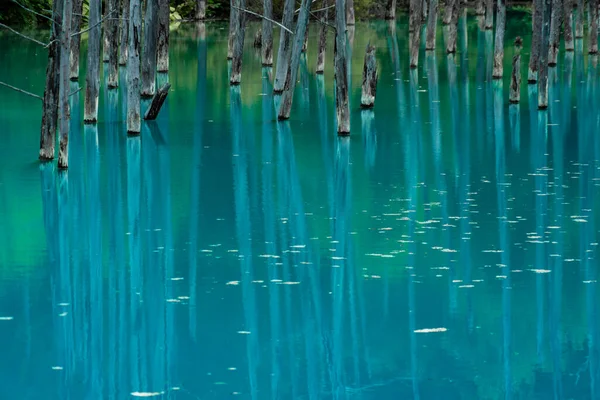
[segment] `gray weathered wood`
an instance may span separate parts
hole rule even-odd
[[[260,27],[255,33],[253,45],[254,48],[258,48],[257,49],[262,47],[262,31]]]
[[[108,37],[106,33],[106,24],[104,27],[102,39],[102,62],[109,62],[109,53],[108,48],[109,46]],[[109,13],[110,9],[109,4],[108,5],[109,0],[101,0],[101,11],[103,11],[102,18],[104,21],[109,17]]]
[[[302,53],[306,53],[308,48],[309,27],[309,25],[308,27],[309,21],[307,21],[307,26],[305,30],[304,38],[302,47],[301,51]]]
[[[520,102],[521,73],[521,58],[522,40],[520,37],[516,37],[514,44],[515,44],[514,53],[512,64],[512,71],[510,87],[509,102],[515,104]]]
[[[70,58],[70,79],[73,81],[77,81],[79,77],[79,67],[80,49],[81,35],[75,35],[71,37],[71,45],[70,49],[71,53]],[[73,0],[72,32],[77,32],[80,30],[82,18],[82,12],[83,0]]]
[[[584,6],[585,0],[577,0],[576,18],[575,37],[578,38],[583,38],[584,32]]]
[[[396,0],[388,0],[387,5],[385,17],[386,20],[395,20],[396,18]]]
[[[70,59],[71,30],[73,7],[73,0],[64,0],[63,7],[63,15],[60,46],[61,46],[60,55],[60,68],[59,77],[60,81],[59,94],[59,130],[60,128],[58,169],[68,169],[68,144],[70,125],[70,114],[69,103],[70,85],[69,81]]]
[[[459,0],[457,0],[452,3],[451,18],[450,23],[446,26],[447,30],[446,41],[446,52],[449,54],[454,54],[456,51],[458,20],[458,16]]]
[[[206,0],[197,0],[196,2],[195,15],[195,20],[200,21],[205,19],[206,17]]]
[[[497,9],[496,24],[495,39],[494,56],[492,77],[495,79],[501,79],[503,75],[504,40],[506,20],[506,5],[505,0],[497,0]]]
[[[141,124],[140,111],[140,40],[142,32],[141,27],[141,9],[140,0],[130,0],[130,6],[129,41],[127,71],[127,130],[128,134],[136,135],[140,133]]]
[[[345,12],[345,0],[336,0],[336,39],[334,49],[335,91],[337,129],[339,135],[346,135],[350,134],[349,90],[348,83],[348,70],[347,47]]]
[[[142,97],[150,97],[154,95],[156,88],[156,74],[157,52],[158,13],[158,0],[146,0],[146,8],[143,31],[144,35],[141,68],[141,87],[140,92]]]
[[[543,18],[543,0],[534,0],[535,4],[533,15],[533,31],[532,35],[530,55],[528,71],[528,83],[536,83],[538,79],[538,73],[540,53]]]
[[[540,56],[538,70],[539,77],[538,78],[538,109],[546,109],[548,106],[548,56],[549,42],[550,18],[552,11],[553,0],[544,0],[543,7],[543,17],[541,41]]]
[[[598,0],[590,0],[589,5],[589,16],[590,22],[588,30],[589,38],[588,43],[589,47],[588,54],[598,54]]]
[[[563,27],[564,31],[565,51],[574,51],[573,26],[573,20],[572,16],[573,6],[573,0],[564,0],[564,12]]]
[[[486,0],[485,21],[485,29],[490,31],[493,27],[493,21],[494,1],[492,0]]]
[[[346,0],[346,24],[349,25],[355,25],[355,15],[354,4],[354,0]]]
[[[363,76],[361,98],[361,108],[372,108],[374,105],[376,94],[376,88],[378,79],[376,58],[375,53],[377,49],[369,43],[366,48],[364,61]]]
[[[476,0],[475,3],[475,15],[480,16],[484,16],[485,14],[485,5],[484,0]]]
[[[422,5],[422,9],[421,20],[423,22],[427,20],[428,16],[429,9],[429,5],[427,0],[423,0],[421,1]]]
[[[156,93],[152,99],[152,101],[150,105],[145,113],[144,118],[146,120],[155,120],[159,113],[162,106],[168,95],[171,84],[166,82]]]
[[[321,11],[319,31],[319,37],[317,58],[316,73],[319,74],[323,74],[325,65],[326,44],[327,34],[327,25],[325,24],[328,18],[327,0],[323,0],[323,10]]]
[[[243,49],[245,33],[245,24],[246,18],[244,12],[238,12],[236,21],[234,21],[234,28],[233,33],[234,33],[233,56],[231,66],[230,85],[239,85],[241,82]],[[234,0],[234,5],[240,9],[245,9],[245,0]]]
[[[562,0],[553,0],[552,14],[551,17],[550,28],[549,45],[548,64],[551,66],[556,66],[560,42],[560,28],[562,23],[562,19],[564,11],[564,5]]]
[[[129,0],[121,0],[121,11],[120,28],[119,65],[123,66],[127,64],[128,34],[129,28],[129,9],[130,5]]]
[[[158,0],[158,21],[157,66],[157,72],[168,72],[169,68],[169,19],[170,17],[169,0]]]
[[[446,0],[445,5],[444,12],[442,20],[443,25],[449,25],[451,21],[452,17],[453,9],[455,5],[455,1],[456,2],[460,0]]]
[[[439,3],[438,0],[429,0],[429,12],[427,25],[426,32],[426,50],[434,50],[436,46],[436,38],[437,24]]]
[[[89,0],[89,25],[94,27],[89,31],[88,42],[87,67],[86,78],[86,91],[84,107],[84,123],[96,123],[98,115],[98,101],[100,81],[99,71],[101,52],[101,28],[99,25],[101,10],[100,12],[101,0]]]
[[[228,38],[227,59],[230,60],[233,58],[233,51],[235,34],[234,29],[235,31],[235,25],[241,11],[236,7],[236,0],[230,0],[230,8],[229,29]]]
[[[283,29],[280,34],[280,41],[278,51],[277,61],[274,84],[273,85],[273,89],[274,93],[282,93],[284,88],[287,70],[289,61],[288,56],[291,45],[291,35]],[[291,27],[293,23],[294,9],[294,0],[285,0],[282,23],[285,27]]]
[[[118,18],[117,20],[119,4],[118,5],[118,0],[108,0],[108,5],[111,16],[106,23],[105,34],[108,41],[108,47],[107,49],[109,57],[108,64],[108,75],[107,84],[109,88],[114,88],[118,87],[118,56],[119,58],[118,49]]]
[[[273,7],[272,0],[263,0],[263,13],[266,18],[262,18],[262,33],[261,54],[262,66],[272,66],[273,62],[273,23],[269,20],[273,19]]]
[[[422,2],[423,0],[410,0],[409,21],[409,60],[410,68],[417,68],[418,65],[421,33]],[[459,0],[452,0],[457,1]]]

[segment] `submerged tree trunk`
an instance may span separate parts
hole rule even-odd
[[[418,64],[419,56],[420,41],[421,37],[421,30],[422,2],[423,0],[410,0],[410,7],[409,32],[411,32],[409,35],[410,51],[409,60],[410,64],[410,68],[417,68]],[[457,1],[459,0],[452,0]]]
[[[584,32],[584,5],[585,1],[583,0],[577,0],[576,21],[575,37],[578,38],[583,38]]]
[[[245,31],[245,14],[242,12],[238,12],[237,20],[234,23],[234,36],[233,55],[231,68],[230,85],[239,85],[241,82],[242,64],[242,60]],[[245,0],[234,0],[234,4],[240,9],[245,9]]]
[[[129,28],[129,11],[130,5],[129,0],[121,0],[121,8],[120,31],[120,42],[119,65],[123,66],[127,64],[128,34]]]
[[[363,77],[361,99],[361,108],[373,108],[376,95],[376,89],[378,78],[375,51],[375,47],[369,43],[366,48],[365,56],[364,60]]]
[[[346,24],[349,25],[355,25],[355,17],[354,4],[354,0],[346,0]]]
[[[530,55],[528,73],[528,83],[535,83],[538,79],[538,73],[540,53],[543,18],[543,0],[534,0],[535,4],[533,18],[533,29]]]
[[[396,16],[396,0],[388,0],[387,5],[387,7],[385,17],[386,20],[395,20]]]
[[[196,4],[195,13],[195,20],[200,21],[205,19],[206,17],[206,0],[197,0]]]
[[[556,66],[560,42],[560,36],[561,18],[564,10],[564,6],[561,0],[553,0],[551,20],[550,26],[549,47],[548,62],[550,66]]]
[[[158,0],[146,0],[146,8],[144,24],[144,34],[142,58],[141,69],[141,96],[146,97],[151,97],[155,94],[156,78],[157,46],[158,10]]]
[[[169,0],[158,0],[158,26],[157,71],[160,72],[168,72],[169,68],[169,16],[170,18]]]
[[[437,29],[438,7],[438,0],[429,0],[430,3],[428,19],[426,31],[426,50],[434,50],[436,46],[436,33]]]
[[[546,109],[548,106],[548,57],[549,41],[550,19],[552,11],[553,0],[544,0],[543,11],[543,22],[541,39],[541,43],[539,65],[538,94],[538,109]]]
[[[52,17],[53,21],[51,30],[50,39],[51,44],[48,49],[48,60],[46,72],[46,78],[42,109],[42,119],[40,137],[40,144],[39,159],[44,161],[53,159],[55,152],[55,138],[57,128],[59,85],[60,49],[59,40],[63,14],[63,1],[53,1]]]
[[[289,60],[287,56],[291,45],[291,37],[290,33],[282,29],[280,32],[280,41],[279,45],[275,77],[273,88],[274,93],[279,93],[283,92]],[[289,28],[293,25],[294,9],[294,0],[285,0],[283,15],[282,25]]]
[[[451,19],[449,24],[447,27],[447,36],[446,51],[448,54],[452,54],[456,52],[457,35],[458,15],[458,1],[460,0],[455,0],[453,4],[451,15]]]
[[[493,27],[493,18],[494,4],[493,0],[486,0],[485,22],[485,29],[490,31]]]
[[[590,14],[589,12],[590,23],[588,31],[589,35],[589,54],[598,54],[598,0],[590,0]]]
[[[236,21],[238,20],[240,11],[234,7],[236,0],[230,0],[230,10],[229,31],[228,38],[227,59],[230,60],[233,58],[234,37],[234,32]]]
[[[273,19],[273,9],[272,0],[263,0],[263,11],[265,18],[262,19],[262,37],[261,46],[262,66],[272,66],[273,62],[273,25],[270,19]]]
[[[93,28],[89,31],[88,42],[87,67],[86,80],[86,93],[84,107],[84,123],[96,123],[98,114],[98,101],[100,81],[99,72],[101,52],[100,44],[101,38],[101,28],[99,24],[101,12],[100,10],[101,0],[90,0],[89,5],[89,26]]]
[[[573,0],[564,0],[564,10],[563,27],[564,31],[565,51],[574,51],[573,30],[573,20],[572,16],[573,4]]]
[[[514,41],[515,47],[512,65],[512,74],[511,79],[509,101],[514,104],[519,103],[520,101],[521,71],[520,73],[521,62],[521,58],[522,40],[519,36]]]
[[[73,81],[77,81],[79,77],[79,67],[80,51],[81,35],[78,34],[71,37],[71,45],[70,52],[71,50],[70,61],[70,79]],[[72,27],[72,32],[79,32],[81,28],[83,0],[73,0]]]
[[[345,0],[336,0],[336,35],[334,60],[335,78],[335,86],[336,94],[335,98],[336,104],[336,114],[338,134],[343,135],[350,134],[349,101],[348,72],[346,25],[344,9]]]
[[[61,38],[60,63],[60,70],[59,75],[60,79],[59,98],[60,134],[58,168],[63,169],[68,168],[68,144],[70,124],[69,96],[70,92],[69,76],[70,64],[71,29],[73,9],[73,0],[64,0],[63,7],[63,14]]]
[[[328,18],[328,9],[327,11],[328,2],[327,0],[323,0],[322,7],[325,8],[321,13],[321,22],[319,28],[319,36],[318,49],[316,71],[317,74],[324,74],[325,58],[326,47],[327,31],[327,25],[324,24]]]
[[[289,118],[291,111],[295,86],[297,80],[297,76],[303,45],[309,17],[310,8],[312,1],[310,0],[302,0],[295,33],[293,46],[291,54],[291,61],[288,65],[288,69],[286,75],[285,85],[281,100],[278,116],[278,120],[284,120]],[[345,13],[343,7],[340,12]]]
[[[109,88],[114,88],[118,87],[118,18],[117,20],[118,12],[118,0],[108,0],[108,4],[109,12],[111,15],[106,23],[105,36],[107,36],[108,42],[108,48],[107,48],[109,57],[108,68],[108,75],[107,84]]]
[[[127,71],[127,130],[128,134],[139,134],[141,125],[140,106],[140,51],[141,23],[141,11],[140,0],[130,0],[130,8],[129,41]]]
[[[498,79],[502,78],[503,74],[504,41],[506,18],[506,7],[505,0],[497,0],[497,7],[496,28],[495,37],[494,59],[493,72],[493,78]]]

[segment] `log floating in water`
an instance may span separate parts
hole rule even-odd
[[[146,120],[155,120],[159,113],[162,106],[168,95],[171,85],[170,83],[165,83],[157,92],[154,96],[150,105],[145,113],[144,118]]]
[[[373,108],[376,94],[376,88],[378,80],[376,58],[375,54],[376,48],[369,43],[366,48],[364,61],[363,78],[361,98],[361,108]]]
[[[512,68],[512,72],[510,88],[509,103],[516,104],[520,102],[521,71],[520,73],[522,41],[521,37],[517,37],[514,42],[515,48],[515,53],[513,57]]]

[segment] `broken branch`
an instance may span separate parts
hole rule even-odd
[[[19,36],[26,39],[34,42],[40,45],[46,47],[50,45],[45,43],[44,43],[28,36],[24,35],[8,26],[4,24],[0,23],[0,27],[3,27],[9,30]]]
[[[16,91],[36,98],[40,100],[44,100],[43,99],[42,97],[27,91],[18,88],[8,84],[0,81],[0,85],[4,86]]]
[[[264,16],[258,13],[256,13],[252,11],[238,7],[234,5],[230,5],[232,7],[239,10],[259,17],[273,23],[277,25],[288,32],[293,35],[295,33],[280,23]]]
[[[43,18],[47,19],[59,25],[57,21],[56,21],[52,18],[28,8],[16,0],[12,0],[13,2],[25,10]]]

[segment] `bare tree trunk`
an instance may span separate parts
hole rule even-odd
[[[273,66],[273,23],[267,19],[273,19],[273,7],[272,0],[263,0],[263,11],[265,18],[262,19],[262,39],[261,46],[262,66]]]
[[[88,42],[87,67],[86,80],[86,92],[84,108],[84,123],[96,123],[98,114],[98,101],[100,81],[99,74],[101,51],[100,45],[101,37],[101,27],[99,26],[101,11],[100,12],[101,0],[90,0],[89,5],[89,26],[93,28],[89,31]]]
[[[437,28],[438,10],[439,4],[438,0],[429,0],[430,3],[429,10],[428,20],[426,32],[426,50],[434,50],[436,46],[436,34]]]
[[[326,45],[327,33],[327,27],[325,23],[328,19],[328,9],[327,11],[328,2],[327,0],[323,0],[322,8],[326,8],[321,13],[321,22],[319,28],[319,37],[318,50],[316,72],[318,74],[324,74],[325,60]]]
[[[262,31],[260,27],[256,32],[254,38],[253,47],[257,49],[262,47]]]
[[[565,51],[574,51],[573,28],[573,20],[572,16],[573,6],[573,0],[564,0],[564,12],[563,27],[564,31]]]
[[[280,41],[279,45],[276,69],[275,78],[273,88],[274,93],[281,93],[283,92],[289,60],[287,56],[291,45],[291,37],[290,33],[282,29],[280,35]],[[294,11],[294,0],[285,0],[283,15],[282,26],[291,27],[293,23]]]
[[[109,12],[111,15],[106,23],[105,36],[108,40],[108,53],[109,57],[108,70],[108,75],[107,84],[109,88],[114,88],[118,87],[118,18],[118,0],[108,0],[108,4]]]
[[[541,39],[541,43],[539,65],[538,94],[538,109],[546,109],[548,106],[548,58],[549,40],[550,18],[552,11],[553,0],[544,0],[543,11],[543,22]]]
[[[375,47],[369,43],[366,48],[364,62],[363,77],[361,99],[361,108],[373,108],[376,95],[376,89],[378,78],[375,51]]]
[[[197,0],[196,4],[195,13],[195,19],[198,21],[204,20],[206,17],[206,0]]]
[[[385,18],[387,20],[395,20],[396,18],[396,0],[388,0]]]
[[[143,32],[144,32],[142,59],[141,68],[141,90],[140,92],[142,97],[150,97],[155,94],[156,86],[156,73],[157,51],[158,5],[158,0],[147,0]]]
[[[312,0],[302,0],[295,32],[293,47],[291,53],[291,61],[288,65],[285,84],[278,113],[278,120],[284,120],[289,119],[292,105],[295,86],[297,79],[297,75],[304,41],[305,33],[307,29],[308,21]],[[345,13],[345,9],[343,7],[340,12]]]
[[[121,8],[120,31],[120,42],[119,65],[123,66],[127,64],[128,34],[129,28],[129,11],[130,5],[129,0],[121,0]]]
[[[498,79],[502,78],[503,74],[504,41],[506,18],[506,7],[505,0],[497,0],[497,9],[496,26],[495,39],[494,58],[493,73],[492,75],[494,79]]]
[[[448,54],[452,54],[456,52],[457,35],[458,13],[458,0],[454,0],[453,5],[451,12],[451,19],[449,24],[447,27],[447,36],[446,51]]]
[[[346,0],[346,21],[347,25],[355,25],[355,17],[354,4],[354,0]]]
[[[59,75],[60,79],[59,98],[60,132],[58,169],[68,169],[68,144],[70,124],[70,115],[69,102],[70,86],[69,81],[70,59],[71,29],[73,8],[73,0],[64,0],[63,7],[63,14],[61,38],[60,63],[60,71]]]
[[[70,79],[73,81],[77,81],[79,76],[79,67],[80,49],[81,35],[76,35],[71,37],[70,73]],[[81,28],[83,0],[74,0],[73,3],[72,31],[73,32],[79,32]]]
[[[242,64],[242,60],[245,31],[245,14],[242,12],[238,12],[237,19],[234,23],[234,37],[233,56],[231,68],[230,85],[239,85],[241,82]],[[241,9],[245,9],[245,0],[234,0],[234,4]]]
[[[519,36],[514,41],[515,47],[512,65],[512,72],[510,88],[510,92],[509,99],[510,103],[515,104],[520,102],[521,70],[520,72],[521,62],[521,58],[522,40]]]
[[[556,66],[560,42],[560,29],[562,21],[561,20],[563,15],[564,9],[564,4],[562,4],[562,0],[553,0],[552,14],[551,19],[550,27],[549,48],[548,60],[549,66]]]
[[[169,16],[170,18],[169,0],[158,0],[158,39],[157,72],[168,72],[169,68]]]
[[[53,21],[50,37],[51,44],[48,49],[48,60],[46,72],[46,79],[42,110],[42,119],[40,137],[40,144],[39,159],[43,161],[54,159],[58,112],[60,53],[59,40],[63,14],[63,2],[58,0],[53,2],[52,17]]]
[[[576,21],[575,37],[578,38],[583,38],[584,32],[584,14],[585,0],[577,0]]]
[[[429,9],[429,5],[427,0],[422,0],[422,8],[421,21],[423,22],[427,20],[428,16]]]
[[[543,0],[534,0],[535,4],[533,19],[533,25],[534,25],[532,37],[528,73],[528,83],[535,83],[538,79],[538,73],[540,53],[543,17]]]
[[[302,53],[306,53],[308,48],[309,27],[309,21],[307,21],[307,25],[305,31],[303,43],[301,51]]]
[[[231,60],[233,58],[234,36],[234,32],[236,21],[238,20],[240,11],[234,7],[236,0],[230,0],[230,10],[229,31],[228,40],[227,59]]]
[[[421,33],[422,2],[427,0],[410,0],[410,7],[409,30],[409,35],[410,51],[409,59],[410,64],[410,68],[417,68],[418,64]],[[452,0],[457,1],[459,0]]]
[[[493,27],[493,18],[494,4],[493,0],[486,0],[485,22],[485,29],[490,31]]]
[[[336,109],[337,129],[339,135],[348,135],[350,131],[349,98],[348,77],[347,42],[346,34],[345,7],[345,0],[336,0],[336,36],[334,56],[336,103]]]
[[[108,37],[106,31],[106,26],[104,22],[101,26],[104,25],[103,36],[102,61],[105,62],[109,62],[109,44]],[[110,6],[108,5],[109,0],[100,0],[101,4],[102,18],[106,19],[108,15]],[[113,17],[115,16],[110,16]]]
[[[476,0],[475,3],[475,14],[478,16],[484,16],[485,14],[485,5],[484,0]]]
[[[128,134],[139,134],[141,126],[140,105],[140,38],[142,33],[141,26],[141,11],[140,0],[130,0],[129,45],[128,52],[127,75],[127,130]]]
[[[590,23],[588,31],[589,35],[589,54],[598,54],[598,0],[590,0],[589,4],[590,6],[590,14],[589,12]]]
[[[443,19],[442,21],[443,25],[446,25],[450,24],[452,17],[453,9],[456,1],[460,1],[458,0],[446,0]]]

